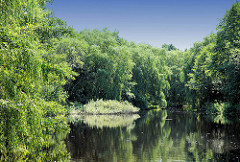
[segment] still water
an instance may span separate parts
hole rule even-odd
[[[66,140],[65,140],[67,149],[71,156],[71,161],[96,161],[117,162],[121,161],[128,162],[155,161],[159,162],[172,161],[240,161],[240,124],[238,120],[233,122],[219,118],[218,116],[211,118],[204,114],[180,111],[153,110],[153,111],[144,112],[139,115],[135,114],[134,115],[116,116],[113,115],[107,116],[102,115],[98,116],[70,116],[68,120],[69,120],[71,130]]]

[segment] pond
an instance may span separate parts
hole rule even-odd
[[[116,116],[112,115],[108,116],[103,115],[95,116],[72,116],[68,118],[71,130],[66,140],[65,141],[67,149],[70,153],[72,161],[107,161],[112,162],[119,161],[130,162],[153,161],[161,162],[162,161],[240,161],[240,125],[239,121],[234,121],[234,122],[217,120],[220,117],[210,118],[204,114],[191,112],[163,110],[154,110],[150,111],[132,115]]]

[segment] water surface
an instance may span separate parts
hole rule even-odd
[[[70,122],[71,131],[66,141],[67,150],[70,152],[72,161],[106,161],[110,162],[121,161],[127,162],[156,161],[235,161],[240,161],[240,125],[238,121],[231,122],[222,121],[215,118],[210,118],[203,114],[180,111],[153,110],[139,115],[111,116],[106,116],[102,115],[98,116],[76,116],[68,121]]]

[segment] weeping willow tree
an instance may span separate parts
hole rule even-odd
[[[50,12],[45,9],[45,4],[49,1],[41,0],[1,0],[0,3],[0,68],[0,133],[0,153],[1,161],[29,160],[30,158],[41,160],[54,160],[55,156],[51,156],[56,151],[56,158],[64,159],[68,157],[64,145],[60,146],[54,144],[54,139],[59,142],[65,137],[57,135],[62,131],[62,134],[68,130],[65,118],[59,114],[64,113],[64,109],[60,103],[65,103],[66,94],[63,90],[63,86],[66,82],[65,78],[71,78],[73,74],[65,61],[61,61],[63,56],[55,55],[53,45],[58,39],[58,37],[69,31],[61,21],[51,16]],[[60,28],[66,29],[61,32]]]

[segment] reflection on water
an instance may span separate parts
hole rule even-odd
[[[240,161],[240,124],[235,122],[228,124],[224,124],[216,123],[210,120],[203,115],[195,113],[188,113],[180,111],[174,111],[172,112],[164,110],[154,110],[141,115],[141,118],[127,116],[123,117],[119,116],[109,116],[109,119],[105,116],[82,116],[78,121],[78,116],[70,122],[71,131],[67,140],[66,139],[67,148],[71,155],[73,161],[157,161]]]
[[[69,161],[70,157],[69,153],[67,152],[66,145],[64,141],[69,131],[66,121],[65,117],[61,116],[57,116],[53,118],[49,117],[43,118],[37,117],[33,115],[24,116],[20,116],[20,117],[25,119],[19,119],[19,115],[18,111],[17,113],[11,110],[11,112],[2,110],[0,113],[0,161],[12,162],[19,161]]]
[[[71,123],[76,123],[80,121],[81,121],[91,127],[95,127],[100,128],[107,127],[111,128],[116,127],[124,127],[131,126],[136,119],[140,118],[141,117],[137,114],[134,114],[130,115],[72,115],[68,116],[68,121]]]
[[[212,114],[205,117],[210,121],[213,121],[214,123],[221,124],[232,124],[240,122],[240,119],[236,118],[232,118],[227,116],[225,116],[221,113],[222,114]]]

